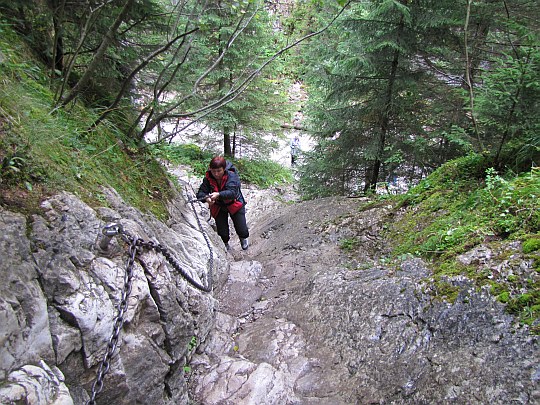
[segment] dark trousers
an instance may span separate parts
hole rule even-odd
[[[215,219],[218,234],[225,244],[230,240],[228,219],[229,213],[226,208],[221,208],[218,215]],[[233,215],[230,215],[232,219],[236,233],[241,238],[249,238],[249,233],[245,216],[245,207],[243,207]]]

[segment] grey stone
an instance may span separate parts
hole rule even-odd
[[[62,403],[59,397],[54,399],[48,392],[55,389],[75,404],[85,403],[89,398],[98,367],[107,349],[125,286],[127,246],[119,237],[112,238],[106,253],[98,248],[102,229],[109,221],[120,221],[129,234],[167,247],[180,267],[195,279],[204,282],[210,251],[197,225],[193,212],[180,195],[171,203],[171,218],[175,223],[174,229],[124,203],[115,191],[107,190],[109,208],[94,210],[73,195],[64,193],[52,197],[42,203],[43,215],[35,214],[29,222],[24,216],[0,208],[0,225],[3,230],[0,240],[1,271],[0,276],[0,307],[2,354],[0,362],[0,383],[10,391],[5,397],[43,404]],[[158,404],[174,404],[187,402],[187,391],[182,367],[189,353],[189,343],[195,336],[199,342],[204,340],[214,325],[216,301],[213,297],[190,286],[181,274],[168,263],[164,256],[152,249],[142,249],[133,267],[133,277],[123,316],[123,328],[119,330],[118,342],[97,403],[131,404],[143,400]],[[216,288],[227,278],[228,266],[223,253],[212,246]],[[43,364],[52,364],[51,369],[67,376],[65,382],[53,380],[44,387],[35,384]],[[207,223],[202,222],[210,241],[215,242],[217,237]],[[30,389],[18,382],[23,377]]]
[[[267,404],[462,403],[479,404],[536,403],[539,391],[537,378],[539,363],[538,338],[529,336],[527,329],[517,328],[515,320],[485,289],[479,289],[464,276],[448,278],[447,282],[459,288],[460,293],[453,303],[433,298],[431,272],[424,262],[413,258],[403,261],[399,269],[385,267],[381,262],[388,247],[379,234],[390,212],[387,207],[358,214],[355,200],[325,199],[289,206],[260,219],[251,231],[250,259],[260,262],[262,269],[256,281],[230,277],[220,298],[220,310],[242,307],[233,314],[239,318],[236,328],[213,330],[203,354],[194,356],[191,385],[194,398],[205,404],[262,403]],[[484,247],[466,255],[466,263],[496,269],[500,267],[491,248]],[[341,238],[356,238],[362,242],[354,253],[344,252],[339,246]],[[528,271],[522,260],[517,259],[512,271]],[[236,351],[217,343],[234,341]],[[276,382],[271,388],[265,383],[272,379]],[[252,302],[250,311],[246,302]]]
[[[68,389],[64,383],[64,377],[60,370],[56,367],[50,368],[44,361],[40,361],[39,366],[27,365],[11,372],[4,383],[0,388],[0,402],[3,404],[13,404],[17,403],[38,404],[63,405],[72,405],[73,401]]]
[[[0,401],[52,404],[82,404],[88,402],[99,365],[106,351],[125,285],[127,245],[120,237],[113,237],[107,249],[99,248],[104,225],[117,220],[130,235],[167,247],[178,267],[204,285],[210,258],[213,264],[214,288],[210,294],[195,289],[160,253],[146,247],[138,253],[118,340],[97,403],[209,404],[344,404],[511,403],[534,404],[540,400],[538,338],[529,334],[486,289],[479,289],[463,275],[444,279],[460,291],[453,303],[435,296],[428,264],[410,257],[397,266],[388,266],[385,259],[391,245],[380,236],[385,222],[393,219],[390,207],[375,207],[360,213],[357,199],[322,199],[290,205],[279,198],[281,191],[260,192],[250,188],[246,192],[249,196],[250,249],[239,254],[228,254],[208,221],[205,205],[187,203],[195,186],[185,183],[181,191],[170,203],[170,217],[166,224],[127,205],[114,190],[104,190],[109,207],[93,209],[73,195],[64,192],[43,202],[43,213],[29,218],[0,207],[0,323]],[[538,277],[530,260],[523,257],[519,243],[480,246],[459,259],[496,279],[513,275],[534,281]],[[344,238],[360,240],[357,250],[345,251],[339,247]],[[200,234],[196,214],[208,236]]]

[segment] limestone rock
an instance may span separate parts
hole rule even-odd
[[[10,373],[6,381],[0,389],[0,403],[5,404],[23,403],[34,404],[72,405],[73,401],[68,389],[64,383],[64,376],[58,368],[54,367],[51,369],[44,361],[40,361],[38,366],[30,365],[26,365]]]
[[[516,328],[515,321],[486,289],[478,290],[472,281],[461,276],[444,280],[460,292],[453,302],[434,296],[430,268],[419,259],[405,259],[399,268],[387,267],[379,260],[388,248],[379,234],[392,211],[386,207],[374,208],[359,214],[356,200],[328,198],[283,207],[272,215],[263,216],[252,231],[250,258],[261,264],[261,271],[254,274],[244,262],[243,277],[229,277],[220,296],[220,309],[225,317],[238,317],[236,321],[222,322],[229,326],[213,330],[201,351],[193,357],[190,385],[194,398],[204,405],[261,403],[268,404],[343,404],[388,403],[403,404],[436,403],[504,404],[511,403],[531,404],[540,402],[540,356],[537,337],[529,335],[525,328]],[[484,248],[465,259],[495,269],[494,256]],[[354,254],[339,248],[341,240],[353,238],[362,241]],[[524,271],[531,266],[514,263],[512,271]],[[481,262],[473,258],[479,254],[483,257]]]
[[[168,405],[195,402],[201,405],[300,404],[310,405],[450,403],[534,404],[540,401],[540,371],[538,337],[529,335],[486,289],[479,289],[464,276],[447,277],[443,282],[459,291],[452,301],[437,296],[429,267],[419,259],[407,258],[398,268],[383,261],[390,244],[380,237],[385,221],[392,220],[392,207],[378,206],[359,213],[357,199],[338,198],[316,200],[289,205],[250,189],[250,248],[244,252],[227,253],[208,220],[205,205],[187,203],[192,193],[186,185],[183,192],[170,203],[170,218],[166,224],[125,204],[115,191],[105,190],[109,206],[93,209],[68,192],[54,196],[43,202],[43,212],[28,218],[0,207],[0,312],[2,352],[0,358],[0,399],[1,403],[82,404],[89,400],[98,368],[106,352],[120,304],[126,304],[116,346],[97,404],[150,403]],[[459,257],[463,264],[476,266],[495,280],[513,275],[533,280],[538,277],[531,262],[522,258],[519,245],[484,245]],[[130,292],[126,293],[127,244],[119,237],[113,237],[107,249],[100,248],[103,226],[112,221],[120,222],[128,233],[145,241],[133,265]],[[149,243],[166,246],[177,266],[204,285],[209,263],[213,265],[214,290],[209,294],[196,289]],[[356,250],[341,249],[343,241],[359,241]],[[199,232],[199,222],[208,236]]]
[[[180,268],[201,283],[205,284],[210,252],[206,239],[199,230],[194,213],[184,197],[178,195],[171,205],[171,227],[128,206],[113,190],[107,190],[109,207],[94,210],[72,194],[64,193],[52,197],[42,203],[43,214],[35,214],[30,220],[21,215],[0,208],[0,225],[3,231],[0,237],[0,307],[2,354],[0,358],[0,371],[4,398],[42,404],[84,403],[90,398],[98,367],[108,349],[108,344],[123,296],[126,296],[126,310],[122,317],[123,328],[119,329],[117,346],[103,383],[103,389],[97,397],[98,403],[130,404],[142,401],[155,404],[176,404],[188,401],[182,366],[189,353],[189,343],[195,337],[201,342],[213,327],[216,301],[212,296],[193,287],[170,265],[162,254],[148,247],[142,248],[134,264],[129,291],[125,292],[126,282],[127,245],[120,237],[113,237],[106,252],[99,248],[103,226],[111,220],[119,221],[129,234],[166,247]],[[224,251],[215,248],[217,240],[213,230],[203,220],[202,225],[211,244],[213,268],[217,289],[221,280],[226,280],[228,268]]]

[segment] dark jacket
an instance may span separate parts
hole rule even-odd
[[[225,208],[232,214],[236,213],[241,208],[245,205],[245,200],[241,191],[241,184],[240,179],[235,167],[231,162],[227,161],[224,175],[220,183],[212,176],[210,169],[207,171],[200,187],[197,193],[197,198],[202,198],[213,192],[219,192],[220,196],[219,198],[211,208],[211,213],[213,217],[216,217],[220,209]]]

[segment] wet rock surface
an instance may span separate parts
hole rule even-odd
[[[478,290],[468,279],[456,277],[446,281],[461,289],[458,297],[452,304],[430,294],[429,269],[420,259],[405,260],[398,269],[379,264],[388,247],[380,237],[382,226],[393,217],[391,207],[382,206],[358,213],[359,199],[323,199],[272,208],[258,218],[251,230],[251,246],[247,253],[233,255],[237,262],[219,297],[217,328],[199,348],[192,360],[190,383],[192,397],[199,404],[338,404],[405,403],[531,404],[540,402],[540,372],[538,338],[515,326],[515,321],[486,290]],[[339,247],[340,242],[352,237],[362,241],[359,251],[352,256]],[[477,260],[473,252],[461,260]]]
[[[407,259],[398,266],[386,264],[385,258],[392,243],[381,238],[381,229],[396,214],[390,206],[380,205],[359,211],[363,199],[339,198],[299,202],[292,190],[245,188],[251,247],[243,252],[236,237],[231,238],[232,251],[227,252],[212,227],[205,204],[195,203],[195,214],[188,202],[201,179],[188,178],[170,205],[170,217],[166,224],[127,205],[113,190],[107,190],[107,207],[91,208],[72,194],[62,193],[43,202],[42,213],[27,217],[0,207],[0,343],[0,403],[83,404],[88,401],[100,362],[105,354],[125,284],[126,245],[115,237],[105,252],[98,248],[103,225],[119,220],[130,234],[167,247],[181,266],[203,283],[212,251],[215,287],[210,295],[193,288],[157,251],[145,249],[138,254],[118,346],[96,402],[100,404],[344,404],[455,403],[534,404],[540,402],[540,374],[538,341],[485,290],[479,289],[464,277],[448,277],[445,282],[460,289],[456,300],[450,302],[435,294],[429,267],[419,259]],[[520,246],[502,244],[479,246],[458,258],[462,263],[479,267],[497,278],[516,274],[537,277],[531,264],[519,255]],[[352,239],[361,242],[352,249],[344,249]],[[198,221],[207,234],[207,240],[198,228]]]

